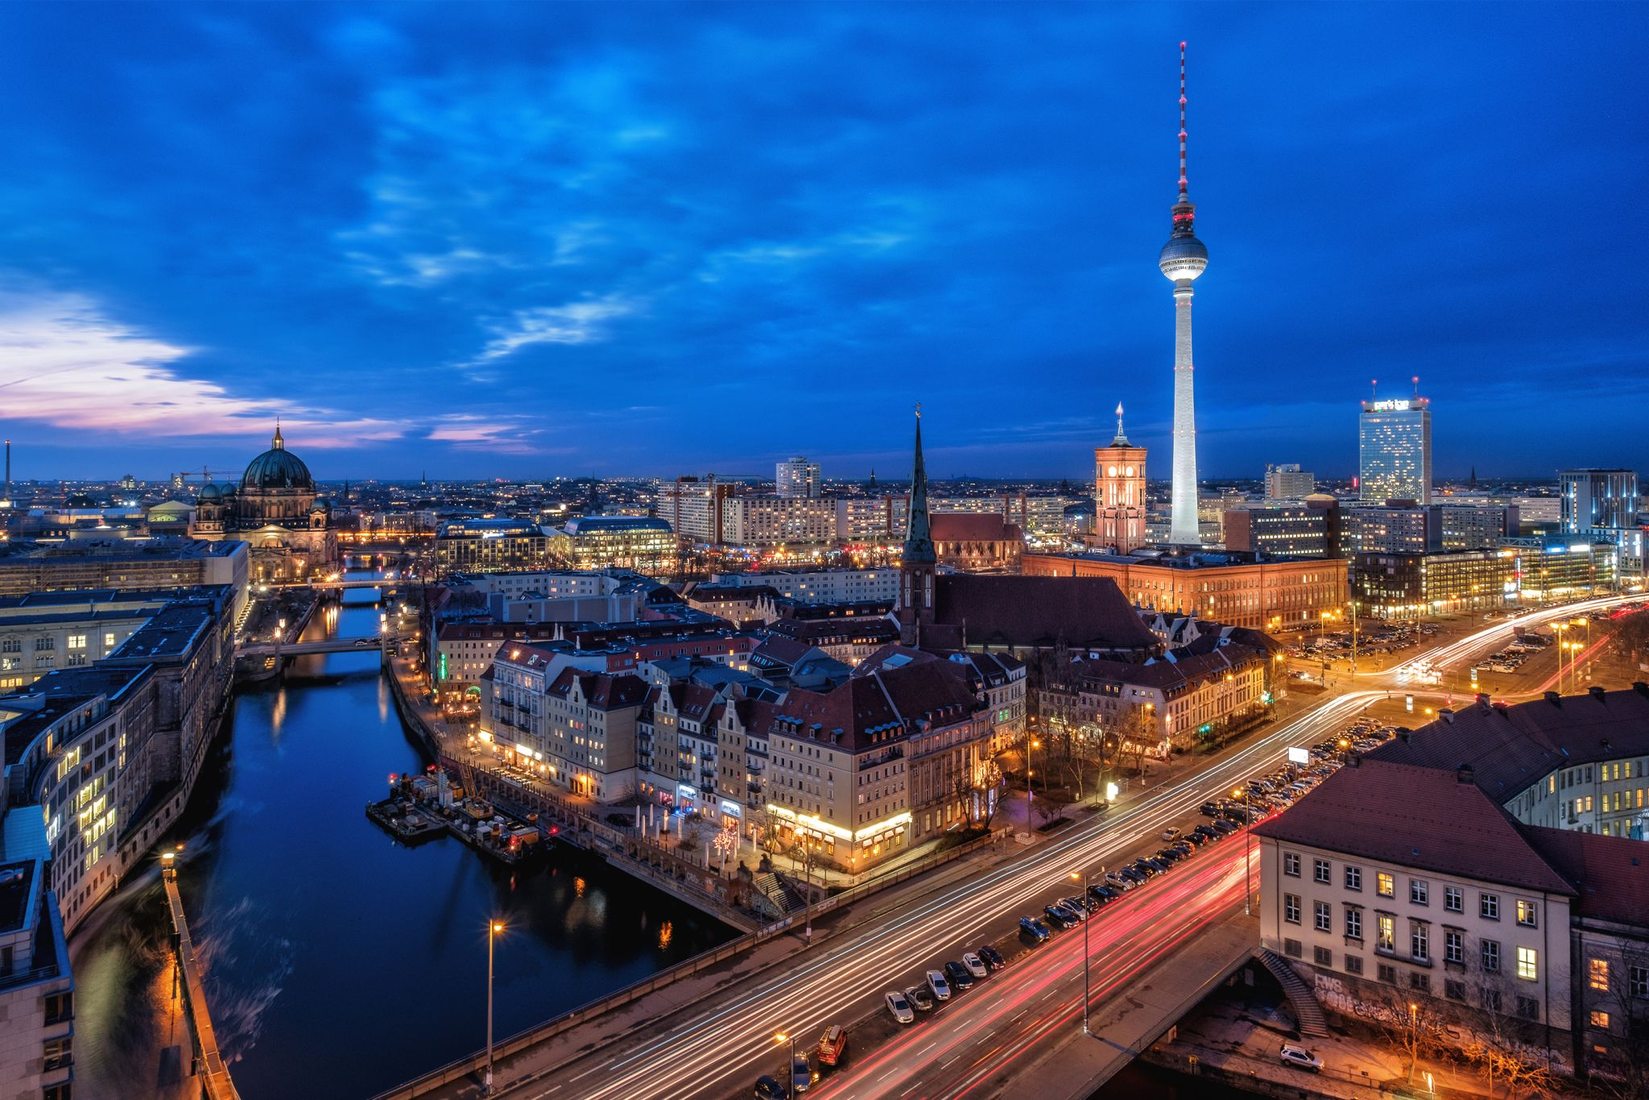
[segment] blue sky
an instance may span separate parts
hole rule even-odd
[[[1167,476],[1172,350],[1171,288],[1154,267],[1174,199],[1177,41],[1190,40],[1190,186],[1211,260],[1195,301],[1201,468],[1205,475],[1258,476],[1267,462],[1300,461],[1328,475],[1354,470],[1356,404],[1376,378],[1382,395],[1407,394],[1413,374],[1432,398],[1438,472],[1541,473],[1566,464],[1649,464],[1643,412],[1649,391],[1649,277],[1616,253],[1642,247],[1649,173],[1649,5],[594,4],[129,4],[0,6],[0,430],[15,440],[20,477],[158,475],[181,468],[237,469],[265,444],[274,415],[319,477],[765,472],[793,451],[821,459],[827,476],[904,475],[912,402],[923,401],[935,475],[1084,475],[1122,400],[1133,438],[1152,447],[1153,476]]]

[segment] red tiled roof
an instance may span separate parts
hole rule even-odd
[[[1456,771],[1384,762],[1365,757],[1357,766],[1343,767],[1283,814],[1254,826],[1254,834],[1385,863],[1561,895],[1573,895],[1575,890],[1528,841],[1514,819],[1473,782],[1460,780]]]
[[[978,513],[933,513],[930,520],[931,539],[935,542],[963,542],[1016,541],[1022,537],[1017,525],[1009,524],[1000,514]]]
[[[1575,886],[1578,894],[1572,910],[1580,916],[1640,925],[1649,919],[1649,866],[1644,862],[1649,856],[1649,848],[1643,841],[1570,830],[1525,826],[1522,831],[1535,850]]]
[[[1460,764],[1471,764],[1476,783],[1503,805],[1553,770],[1601,760],[1649,754],[1649,691],[1635,688],[1536,700],[1510,706],[1496,706],[1480,701],[1466,706],[1369,753],[1371,758],[1454,771]]]

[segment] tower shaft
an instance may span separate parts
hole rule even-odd
[[[1197,474],[1193,360],[1192,353],[1192,284],[1190,280],[1180,280],[1174,286],[1175,312],[1175,340],[1171,516],[1169,542],[1174,545],[1200,546],[1198,518]]]

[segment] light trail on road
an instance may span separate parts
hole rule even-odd
[[[830,939],[817,952],[801,956],[790,968],[682,1020],[657,1037],[617,1053],[600,1053],[555,1073],[557,1078],[576,1085],[574,1096],[600,1098],[666,1093],[682,1096],[726,1096],[773,1067],[774,1032],[814,1035],[827,1023],[856,1019],[873,1010],[884,990],[914,984],[921,972],[980,944],[1009,936],[1021,912],[1039,912],[1047,897],[1072,892],[1067,875],[1117,863],[1120,854],[1166,825],[1192,817],[1200,804],[1257,774],[1281,765],[1286,747],[1310,745],[1339,731],[1367,704],[1384,696],[1383,690],[1343,694],[1288,722],[1197,774],[1119,806],[1105,817],[1070,826],[1059,838],[1030,848],[1022,859]],[[503,1091],[506,1096],[548,1098],[563,1090],[538,1084]],[[1161,889],[1163,883],[1152,883],[1144,892]]]

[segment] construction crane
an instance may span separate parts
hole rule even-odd
[[[212,471],[204,466],[198,470],[186,470],[172,473],[172,481],[175,486],[182,486],[191,477],[197,474],[203,477],[203,484],[210,483],[216,478],[222,478],[230,480],[238,480],[241,471]]]

